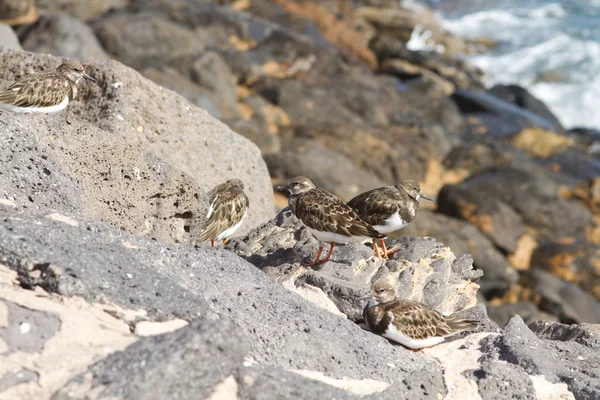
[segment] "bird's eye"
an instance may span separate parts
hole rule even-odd
[[[378,293],[382,293],[386,290],[384,288],[380,288],[378,289],[377,290]]]

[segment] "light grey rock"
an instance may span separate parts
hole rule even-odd
[[[307,378],[295,373],[271,367],[263,366],[252,366],[241,369],[240,374],[241,378],[238,382],[238,395],[240,399],[266,400],[275,399],[296,399],[300,398],[308,400],[312,399],[316,400],[321,399],[357,399],[362,397],[341,389]]]
[[[510,265],[505,257],[487,237],[474,226],[464,221],[426,210],[422,210],[414,221],[396,234],[401,236],[430,235],[441,241],[457,255],[468,255],[473,258],[474,266],[484,274],[478,282],[481,286],[480,292],[484,295],[497,291],[503,291],[509,288],[511,284],[516,283],[519,278],[518,272]]]
[[[22,48],[18,38],[16,34],[10,26],[5,24],[0,23],[0,48],[15,50],[22,50]]]
[[[482,360],[501,360],[519,366],[529,375],[543,375],[545,379],[552,383],[565,382],[576,399],[592,399],[600,397],[600,377],[597,372],[597,366],[600,361],[600,353],[592,348],[574,341],[546,340],[540,339],[527,327],[519,316],[514,316],[505,327],[502,335],[485,338],[481,342]],[[562,354],[567,356],[558,356]]]
[[[22,40],[22,45],[24,49],[31,52],[52,54],[52,55],[80,61],[86,61],[92,59],[101,60],[105,60],[109,58],[98,41],[90,27],[67,13],[53,12],[41,16],[37,22],[32,28],[27,30]]]
[[[429,398],[445,393],[441,369],[437,363],[362,329],[351,321],[319,308],[273,281],[258,269],[231,252],[221,248],[192,248],[181,245],[156,242],[129,234],[107,225],[77,217],[78,226],[0,206],[0,262],[18,271],[21,284],[30,287],[40,286],[51,292],[67,296],[79,296],[94,302],[110,302],[121,307],[146,310],[147,316],[143,318],[155,321],[182,318],[188,321],[205,318],[216,321],[231,321],[250,347],[247,356],[260,364],[285,369],[304,369],[322,372],[332,378],[372,379],[393,384],[386,392],[391,397],[400,395],[410,389],[422,393],[417,398]],[[40,270],[39,276],[30,272],[35,268]],[[129,323],[134,327],[140,318]]]
[[[0,378],[0,393],[14,386],[29,382],[38,382],[39,378],[38,374],[32,371],[26,369],[22,369],[17,371],[5,374]]]
[[[77,395],[79,387],[87,384],[89,391],[100,391],[100,399],[180,399],[207,398],[219,382],[236,371],[244,359],[246,346],[240,336],[235,334],[235,326],[228,321],[214,321],[200,319],[193,322],[188,326],[171,333],[141,339],[124,350],[113,354],[92,366],[83,374],[74,379],[53,395],[52,400],[88,399],[87,394]]]
[[[483,400],[502,400],[506,399],[525,400],[536,400],[536,395],[533,383],[524,369],[517,365],[491,360],[483,362],[480,369],[469,371],[468,377],[471,378],[477,382],[478,390]]]
[[[230,178],[239,178],[245,183],[250,202],[249,215],[239,233],[271,217],[274,209],[271,183],[266,166],[257,147],[178,95],[154,84],[134,71],[114,61],[86,63],[86,72],[98,80],[98,85],[87,82],[80,84],[80,95],[64,112],[49,115],[0,113],[0,121],[4,126],[0,140],[12,146],[0,148],[0,158],[11,159],[18,169],[29,165],[34,169],[23,174],[13,168],[4,180],[11,181],[12,189],[4,196],[21,205],[27,204],[30,192],[39,191],[41,197],[51,197],[45,201],[61,211],[81,202],[84,215],[110,223],[132,232],[145,234],[161,240],[182,242],[191,239],[188,231],[201,228],[205,213],[204,192]],[[0,50],[1,67],[0,86],[5,87],[24,74],[54,69],[61,61],[51,56]],[[54,177],[44,177],[46,167],[64,183],[65,193],[61,193],[63,186],[51,184]],[[19,185],[29,175],[43,186]],[[80,184],[81,196],[72,196],[78,185],[68,183],[69,179]],[[62,207],[58,206],[60,199],[66,199]],[[44,185],[50,188],[47,194]]]
[[[59,319],[51,313],[44,313],[27,309],[11,302],[0,301],[6,308],[8,312],[8,326],[4,327],[0,326],[0,336],[8,346],[10,352],[36,352],[42,349],[46,341],[50,340],[60,328],[61,324]]]
[[[389,280],[396,286],[398,297],[408,297],[444,312],[454,312],[475,304],[475,293],[478,286],[471,281],[481,277],[481,272],[472,270],[472,260],[468,257],[456,258],[450,250],[432,238],[405,238],[395,243],[400,249],[389,261],[375,260],[373,249],[362,244],[336,245],[331,261],[313,268],[303,268],[299,262],[306,258],[314,258],[318,249],[318,242],[297,218],[286,208],[272,220],[253,230],[246,237],[234,239],[228,247],[261,269],[278,282],[290,282],[297,286],[307,284],[321,289],[339,309],[352,320],[362,319],[363,302],[358,299],[368,293],[373,282],[380,279]]]
[[[551,321],[534,321],[527,326],[540,338],[543,339],[567,342],[568,341],[574,341],[592,349],[600,349],[600,324],[591,324],[569,325]]]

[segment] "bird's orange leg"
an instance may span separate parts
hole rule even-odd
[[[228,239],[223,239],[222,241],[223,245],[225,245],[227,240]]]
[[[373,239],[372,241],[375,254],[376,259],[377,258],[381,258],[378,246],[376,240],[377,239]]]
[[[386,259],[388,256],[397,252],[401,249],[398,247],[397,246],[391,249],[387,249],[386,245],[385,247],[385,243],[382,239],[381,241],[384,251]]]
[[[331,242],[330,247],[330,249],[328,255],[326,259],[321,262],[324,263],[330,260],[333,252],[333,250],[335,246],[335,242]]]
[[[210,240],[211,243],[211,247],[214,248],[214,240]]]
[[[301,265],[308,266],[316,265],[320,264],[319,259],[323,249],[323,246],[320,246],[317,255],[314,260],[314,261],[306,263],[304,263]]]

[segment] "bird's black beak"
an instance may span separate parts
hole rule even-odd
[[[419,195],[420,197],[430,201],[436,201],[433,198],[421,192]]]
[[[93,82],[96,82],[96,79],[93,78],[87,74],[84,73],[83,75],[83,79],[84,78],[87,80],[89,80]]]
[[[276,185],[274,188],[275,191],[285,191],[289,192],[290,191],[289,186],[285,185]]]

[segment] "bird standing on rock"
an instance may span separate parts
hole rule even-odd
[[[77,85],[82,78],[95,82],[95,79],[86,74],[83,67],[79,62],[73,61],[66,61],[58,67],[55,71],[36,74],[24,77],[9,87],[7,90],[0,92],[0,109],[14,112],[25,113],[37,112],[44,113],[51,113],[63,110],[77,95]]]
[[[209,208],[206,217],[206,221],[199,236],[199,241],[211,240],[211,247],[214,247],[214,240],[222,240],[224,245],[228,238],[232,236],[235,232],[242,224],[247,215],[249,207],[249,200],[243,190],[244,186],[243,182],[238,179],[231,179],[215,187],[208,192],[209,202]]]
[[[276,190],[285,190],[289,192],[289,205],[292,212],[307,228],[320,243],[318,254],[312,262],[303,264],[308,266],[321,264],[330,261],[335,243],[359,242],[370,239],[382,239],[386,237],[360,218],[352,208],[347,205],[338,197],[322,188],[318,188],[306,177],[299,176],[290,180],[289,184],[276,187]],[[323,249],[323,242],[330,242],[330,249],[328,255],[324,260],[319,259]]]
[[[378,231],[385,234],[401,229],[410,223],[414,220],[420,208],[419,198],[423,198],[434,202],[434,199],[422,193],[420,186],[417,181],[407,180],[399,183],[393,186],[387,186],[371,190],[358,195],[349,201],[348,205],[356,211],[360,218],[372,226]],[[387,249],[384,240],[380,239],[381,246],[383,251],[382,257],[385,258],[399,249]],[[378,256],[379,251],[376,240],[373,240],[374,249]]]
[[[433,346],[442,342],[448,337],[454,334],[472,329],[477,326],[477,321],[450,317],[445,316],[421,303],[406,299],[397,299],[394,289],[388,282],[374,282],[370,295],[364,297],[370,299],[363,311],[364,320],[372,332],[412,349],[418,349]]]

